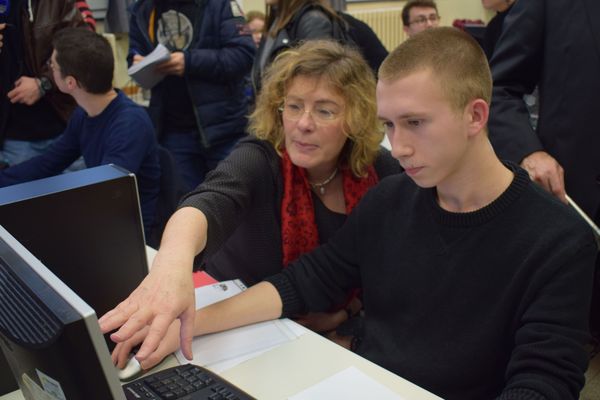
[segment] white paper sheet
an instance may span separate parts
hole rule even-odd
[[[146,89],[150,89],[162,80],[165,76],[164,74],[157,72],[155,68],[157,64],[159,64],[170,59],[170,53],[168,49],[160,43],[151,53],[144,57],[144,59],[136,64],[131,66],[128,70],[128,74],[142,87]]]
[[[289,400],[362,400],[366,399],[389,400],[402,400],[404,398],[393,392],[385,386],[371,378],[355,367],[350,367],[316,384],[289,398]]]
[[[263,322],[213,334],[205,335],[194,338],[192,345],[194,357],[192,363],[203,366],[208,367],[215,372],[222,372],[246,360],[254,357],[272,348],[297,338],[304,333],[307,329],[284,319]],[[246,287],[238,280],[226,281],[202,287],[196,289],[196,308],[199,309],[242,292]],[[179,350],[175,355],[180,364],[185,364],[189,362]]]

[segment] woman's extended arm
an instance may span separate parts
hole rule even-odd
[[[279,293],[271,283],[261,282],[238,295],[196,311],[193,323],[193,335],[196,336],[225,330],[258,322],[275,319],[282,315],[282,302]],[[175,320],[171,324],[159,344],[152,352],[147,354],[141,362],[141,366],[145,370],[150,369],[165,357],[178,349],[180,344],[179,321]],[[120,368],[125,366],[132,348],[142,341],[147,342],[151,330],[144,328],[137,332],[129,339],[118,344],[112,354],[113,362]]]
[[[190,207],[184,207],[176,212],[169,220],[162,238],[160,249],[154,260],[150,273],[130,295],[126,300],[100,318],[99,322],[102,332],[108,332],[120,327],[110,338],[117,343],[124,342],[149,324],[150,328],[142,346],[136,356],[141,361],[156,350],[172,322],[178,318],[182,321],[180,337],[183,353],[188,359],[192,358],[191,346],[195,306],[193,280],[191,276],[194,257],[206,246],[207,222],[205,215],[200,210]]]

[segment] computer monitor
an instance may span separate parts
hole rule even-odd
[[[33,400],[50,398],[76,400],[125,400],[124,392],[120,385],[105,342],[99,328],[94,310],[28,251],[0,225],[0,346],[26,400]]]
[[[89,304],[101,315],[113,308],[130,294],[144,278],[148,271],[144,234],[135,177],[132,173],[113,165],[106,165],[6,187],[0,189],[0,223],[21,243],[45,265]]]
[[[148,268],[141,214],[135,176],[122,168],[112,165],[106,165],[7,187],[0,189],[0,222],[9,232],[67,285],[71,288],[100,315],[113,308],[130,294],[147,274]],[[16,389],[16,383],[8,377],[0,378],[0,394]],[[5,362],[0,353],[0,370]],[[107,340],[108,345],[112,348],[113,343]]]

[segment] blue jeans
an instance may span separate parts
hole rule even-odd
[[[187,191],[193,190],[203,181],[206,174],[211,170],[215,168],[217,164],[229,154],[237,142],[237,139],[229,141],[219,145],[213,146],[208,149],[203,148],[200,143],[196,131],[186,132],[165,132],[161,139],[161,145],[168,149],[172,154]]]
[[[15,165],[42,154],[49,148],[52,143],[58,139],[58,138],[35,141],[26,141],[7,139],[4,141],[2,150],[0,150],[0,160],[2,160],[9,164],[9,166]],[[86,168],[85,163],[82,157],[79,158],[63,172],[72,172]]]

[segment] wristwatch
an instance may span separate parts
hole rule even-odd
[[[51,80],[46,77],[43,77],[39,78],[39,87],[40,93],[42,97],[53,88],[53,84],[52,84]]]

